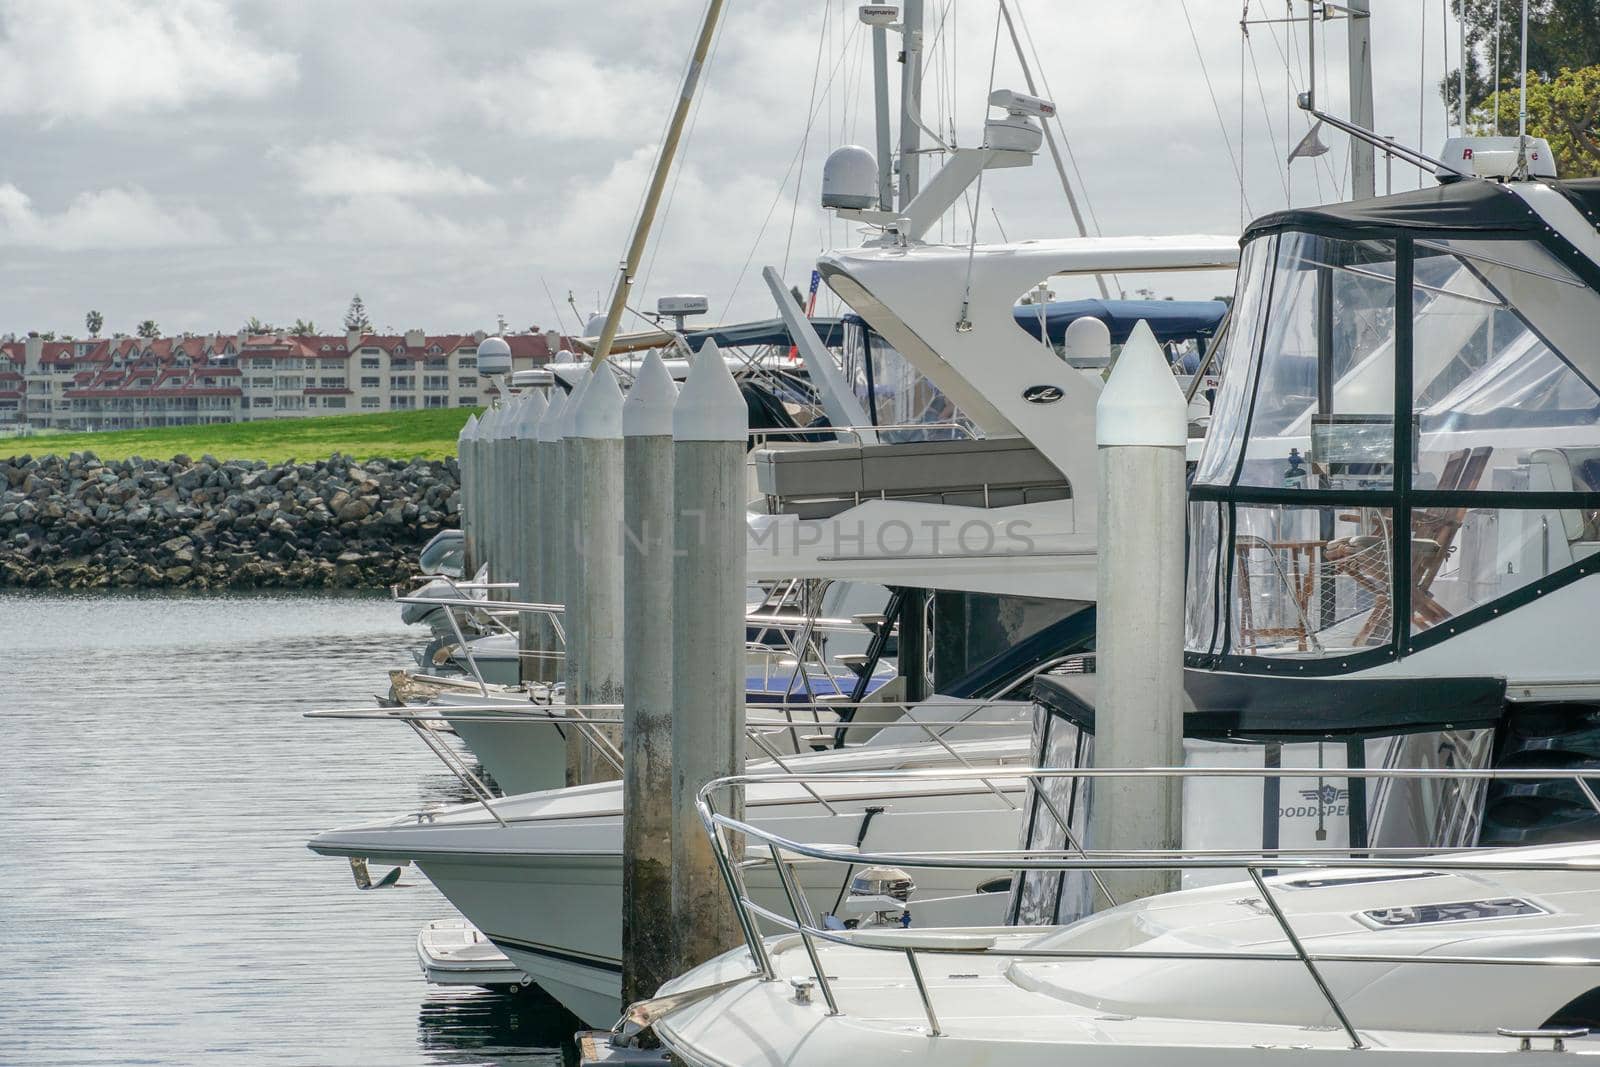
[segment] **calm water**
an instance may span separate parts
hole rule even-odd
[[[300,714],[311,707],[368,702],[419,635],[400,625],[396,608],[383,600],[315,597],[79,597],[0,594],[0,828],[0,1064],[558,1064],[567,1022],[526,998],[430,989],[418,975],[414,937],[424,921],[454,914],[448,904],[414,871],[415,888],[358,894],[344,862],[311,855],[304,842],[316,830],[414,809],[427,801],[458,798],[454,781],[411,733],[394,724],[307,721]]]

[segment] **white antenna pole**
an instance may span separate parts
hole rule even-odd
[[[1351,123],[1368,130],[1375,128],[1374,113],[1370,28],[1369,0],[1350,0],[1347,6],[1348,78]],[[1350,144],[1351,196],[1355,201],[1375,197],[1375,153],[1373,145],[1359,138],[1352,138]]]
[[[630,294],[677,149],[725,0],[708,0],[700,31],[639,217],[623,263],[601,335],[595,349],[593,364],[597,367],[608,356]]]
[[[1462,6],[1458,14],[1459,63],[1458,76],[1458,122],[1460,135],[1465,136],[1467,131],[1468,108],[1466,95],[1467,89],[1466,63],[1467,59],[1467,28],[1465,20],[1465,0],[1463,0]]]
[[[1528,0],[1523,0],[1521,19],[1520,92],[1518,127],[1518,159],[1516,173],[1519,178],[1527,178],[1527,86],[1529,15],[1528,10]]]
[[[1500,133],[1499,107],[1501,46],[1502,42],[1501,25],[1501,0],[1495,0],[1495,16],[1493,86],[1493,134],[1498,137]]]
[[[887,54],[887,27],[874,24],[872,31],[876,132],[879,174],[879,206],[881,210],[892,210],[894,199],[894,187],[892,173],[892,153],[888,87]]]
[[[922,48],[924,21],[923,0],[904,0],[902,11],[903,63],[901,78],[900,152],[899,205],[902,211],[915,199],[920,187],[920,148],[921,144],[920,103],[922,72]]]

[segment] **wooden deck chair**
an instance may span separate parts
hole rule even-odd
[[[1453,543],[1469,512],[1467,507],[1417,509],[1412,515],[1412,612],[1414,623],[1424,628],[1436,625],[1450,617],[1451,613],[1440,605],[1430,593],[1431,586],[1454,549]],[[1492,451],[1490,445],[1456,451],[1448,457],[1438,486],[1439,490],[1470,491],[1476,488],[1485,470]]]

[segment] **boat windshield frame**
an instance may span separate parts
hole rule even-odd
[[[1600,269],[1554,230],[1487,220],[1476,229],[1457,214],[1444,232],[1396,212],[1394,223],[1352,226],[1342,213],[1290,212],[1254,225],[1244,238],[1231,326],[1216,352],[1224,379],[1191,490],[1186,662],[1196,668],[1309,676],[1345,673],[1397,661],[1600,570],[1600,512],[1600,358],[1590,351],[1574,362],[1581,328],[1569,309],[1587,299],[1600,309]],[[1428,586],[1445,566],[1462,582],[1456,530],[1474,512],[1545,529],[1543,571],[1442,608]],[[1494,399],[1504,382],[1488,377],[1474,398],[1470,378],[1499,363],[1493,324],[1498,320],[1522,332],[1528,357],[1585,403],[1547,415],[1582,438],[1580,446],[1549,447],[1550,424],[1518,424],[1516,445],[1456,447],[1490,439],[1527,415],[1517,397]],[[1435,418],[1439,398],[1461,397],[1462,389],[1501,424]],[[1447,343],[1428,315],[1444,305],[1477,307],[1486,324],[1460,326]],[[1528,456],[1559,452],[1567,480],[1545,480]],[[1265,622],[1247,606],[1261,602],[1263,584],[1281,591]],[[1334,549],[1372,555],[1372,565],[1334,560]],[[1579,541],[1561,542],[1561,522],[1579,523]],[[1287,392],[1281,383],[1297,374],[1308,389]],[[1424,537],[1440,515],[1448,536]],[[1305,321],[1285,327],[1297,298]],[[1356,279],[1336,298],[1335,274]],[[1276,460],[1282,483],[1264,473],[1269,456]],[[1370,618],[1358,629],[1352,617],[1365,606]],[[1516,479],[1518,461],[1537,476]],[[1549,551],[1552,524],[1560,556]],[[1465,382],[1444,380],[1452,366]],[[1256,431],[1275,418],[1270,434]]]

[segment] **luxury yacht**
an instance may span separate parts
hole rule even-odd
[[[1059,928],[976,926],[955,930],[879,927],[805,934],[787,934],[761,943],[760,963],[747,947],[726,954],[664,985],[656,1001],[635,1006],[676,1061],[697,1067],[824,1066],[845,1059],[969,1067],[1070,1061],[1094,1065],[1366,1062],[1443,1065],[1486,1053],[1562,1063],[1562,1052],[1600,1054],[1588,1031],[1600,1024],[1600,998],[1595,997],[1596,927],[1600,922],[1600,844],[1587,843],[1477,852],[1402,865],[1363,866],[1359,860],[1145,898]]]
[[[1600,362],[1591,329],[1600,319],[1600,182],[1471,177],[1448,169],[1436,189],[1265,216],[1246,231],[1230,330],[1221,345],[1222,380],[1191,491],[1188,580],[1183,853],[1169,858],[1188,889],[1092,914],[1099,899],[1088,869],[1128,859],[1036,864],[1029,857],[1100,847],[1043,813],[1092,805],[1095,675],[1040,679],[1033,762],[1052,769],[1028,795],[1022,851],[1014,854],[1008,921],[1032,928],[842,932],[810,927],[767,940],[747,924],[747,945],[667,985],[654,1029],[686,1064],[819,1064],[841,1054],[959,1064],[1045,1061],[1227,1063],[1264,1055],[1322,1060],[1355,1049],[1422,1064],[1485,1052],[1560,1051],[1600,1020],[1592,987],[1600,847],[1575,841],[1600,835],[1600,805],[1583,772],[1594,763],[1600,668],[1588,645],[1600,536]],[[814,860],[992,868],[1008,861],[830,853],[750,827],[752,840]]]

